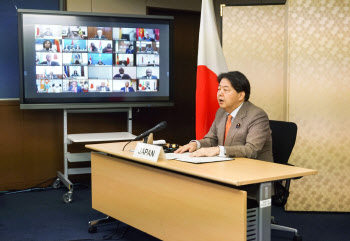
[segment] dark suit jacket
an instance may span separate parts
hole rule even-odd
[[[82,92],[81,86],[77,86],[77,92]],[[70,86],[69,89],[69,91],[73,91],[73,86]]]
[[[131,78],[128,74],[124,74],[121,78],[121,75],[120,74],[116,74],[113,78],[114,79],[131,79]]]
[[[154,41],[154,39],[149,37],[150,38],[143,37],[142,40],[150,41]]]
[[[267,114],[260,108],[248,101],[244,102],[244,103],[234,119],[226,138],[225,143],[223,143],[224,139],[225,128],[227,117],[227,112],[219,107],[214,121],[207,135],[201,140],[199,140],[201,147],[210,147],[220,145],[225,147],[226,152],[226,156],[233,157],[243,157],[267,161],[273,162],[272,151],[272,142],[271,131],[269,125],[269,120]]]
[[[58,62],[55,61],[51,61],[51,66],[60,66]],[[43,65],[47,65],[47,61],[44,61],[40,63]]]
[[[100,87],[97,87],[97,91],[102,91],[102,86],[98,86]],[[105,87],[105,91],[110,91],[110,88],[106,86]]]
[[[129,92],[134,92],[134,91],[133,87],[127,87],[129,88]],[[125,92],[125,87],[122,87],[121,90],[123,92]]]
[[[105,35],[101,35],[101,39],[105,39],[106,38]],[[99,36],[97,35],[96,34],[94,38],[99,39]]]
[[[157,77],[152,75],[150,76],[151,78],[149,79],[157,79]],[[142,79],[148,79],[147,76],[142,76],[141,80]]]

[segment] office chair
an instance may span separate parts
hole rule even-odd
[[[297,125],[291,122],[277,121],[270,120],[270,128],[272,132],[272,145],[273,159],[275,163],[287,165],[292,165],[287,163],[291,154],[296,141],[297,129]],[[286,203],[289,195],[290,179],[286,180],[273,182],[275,192],[272,198],[272,204],[276,206],[283,207]],[[285,231],[294,232],[294,236],[293,241],[302,241],[302,237],[298,233],[297,229],[287,227],[276,224],[273,217],[272,218],[271,229]]]

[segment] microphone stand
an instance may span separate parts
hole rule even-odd
[[[150,133],[150,134],[144,137],[143,143],[149,144],[153,144],[153,133]],[[134,140],[130,140],[132,141],[127,142],[124,146],[122,150],[123,152],[125,148],[125,147]]]

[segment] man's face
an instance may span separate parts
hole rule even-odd
[[[47,61],[51,61],[51,57],[52,59],[51,55],[46,55],[46,57]]]
[[[149,38],[149,34],[147,33],[145,34],[146,38]]]
[[[101,86],[104,87],[105,86],[105,82],[101,82]]]
[[[225,78],[223,78],[220,83],[218,88],[217,97],[219,105],[222,108],[227,112],[230,113],[237,108],[240,104],[244,102],[245,92],[241,91],[243,92],[237,93],[237,92],[232,86],[229,80]]]
[[[119,71],[120,74],[124,74],[124,69],[122,68],[120,68]]]
[[[152,74],[152,70],[146,70],[146,74],[149,78]]]
[[[125,87],[129,87],[129,82],[125,82]]]
[[[77,86],[77,82],[75,81],[73,81],[72,84],[73,87],[76,87]]]
[[[131,45],[129,49],[132,50],[133,50],[133,45]]]
[[[102,36],[102,31],[98,30],[100,31],[97,31],[98,36]]]

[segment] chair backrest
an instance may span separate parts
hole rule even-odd
[[[272,144],[273,158],[275,163],[286,164],[287,164],[292,151],[295,144],[297,132],[297,126],[294,122],[289,122],[270,120],[270,128],[272,132]]]

